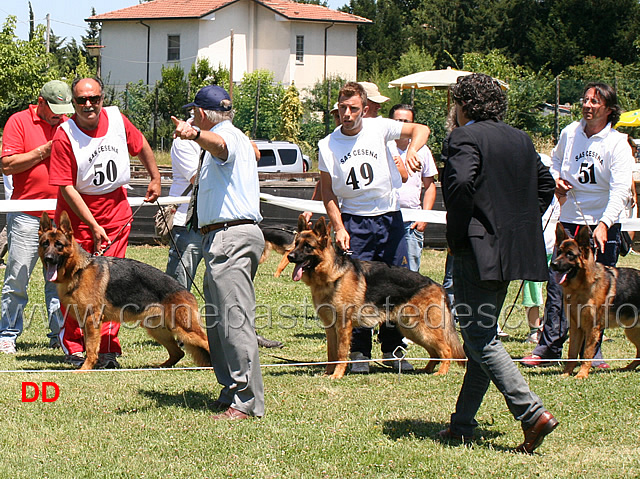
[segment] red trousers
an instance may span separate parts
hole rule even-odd
[[[60,332],[60,339],[63,351],[67,354],[71,354],[84,351],[84,344],[83,333],[76,319],[71,316],[61,304],[61,309],[64,319],[63,327]],[[119,340],[117,336],[120,328],[120,322],[103,322],[101,328],[101,336],[100,353],[116,353],[121,354],[121,348]],[[129,223],[118,236],[113,241],[109,249],[105,252],[105,256],[109,256],[121,258],[125,257],[131,226]],[[93,239],[88,229],[81,228],[76,232],[74,232],[77,241],[85,250],[91,253],[93,252]],[[122,226],[112,228],[112,230],[104,228],[110,238],[115,238]]]

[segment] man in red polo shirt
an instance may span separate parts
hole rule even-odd
[[[11,116],[4,127],[1,162],[2,172],[13,177],[14,188],[11,199],[54,199],[58,190],[49,184],[49,168],[52,139],[59,126],[68,119],[65,115],[73,112],[70,88],[65,82],[54,80],[45,84],[42,88],[36,104]],[[27,290],[29,279],[37,261],[39,218],[43,211],[26,211],[7,214],[8,255],[2,294],[2,303],[0,325],[0,351],[9,354],[16,354],[16,339],[23,331],[23,312],[28,300]],[[55,284],[45,281],[45,298],[50,331],[49,336],[49,347],[57,347],[59,342],[57,337],[62,323],[62,318]]]
[[[54,138],[52,151],[50,184],[58,187],[58,199],[55,217],[57,222],[63,209],[68,212],[76,238],[83,248],[90,252],[102,252],[115,257],[125,257],[132,216],[126,189],[130,179],[130,168],[129,155],[138,157],[147,170],[151,178],[145,198],[149,202],[155,201],[160,194],[161,183],[160,176],[151,147],[140,131],[115,107],[103,107],[103,93],[102,82],[96,78],[75,79],[72,85],[72,90],[75,113],[63,128],[58,131]],[[118,337],[119,323],[106,322],[102,324],[99,368],[119,368],[116,358],[121,352]],[[62,333],[62,346],[71,364],[82,365],[84,347],[81,330],[77,322],[68,315]]]

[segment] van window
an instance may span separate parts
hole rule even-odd
[[[260,150],[261,157],[258,163],[258,167],[275,166],[276,162],[275,152],[272,150]]]
[[[293,165],[296,163],[297,157],[297,150],[295,149],[280,149],[279,151],[281,159],[283,165]]]

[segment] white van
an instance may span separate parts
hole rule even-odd
[[[300,173],[309,171],[310,165],[309,158],[301,152],[299,146],[293,143],[281,141],[254,140],[260,152],[261,156],[258,162],[258,172],[286,173]]]

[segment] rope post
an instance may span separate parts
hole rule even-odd
[[[400,379],[402,372],[402,362],[406,356],[407,351],[404,347],[400,346],[397,346],[393,352],[393,356],[397,359],[398,365],[398,381],[400,381]]]

